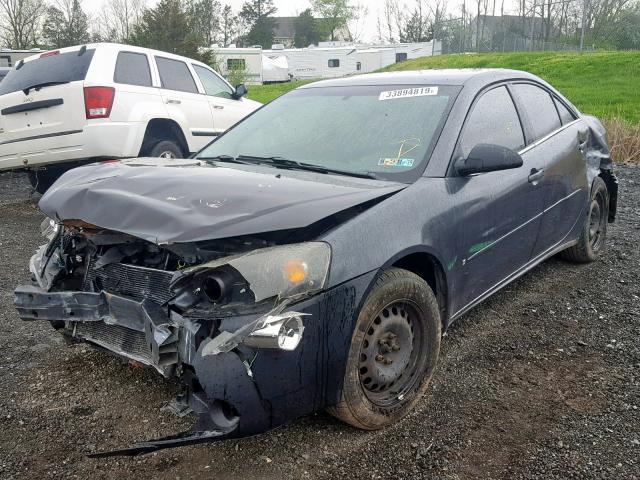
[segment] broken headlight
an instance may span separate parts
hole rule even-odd
[[[258,302],[272,297],[287,298],[314,293],[324,288],[328,275],[331,257],[331,251],[329,245],[323,242],[306,242],[297,244],[285,245],[255,250],[241,255],[222,258],[177,272],[172,283],[173,291],[182,291],[187,284],[195,285],[195,290],[213,303],[226,303],[233,291],[238,299],[249,293],[253,301]],[[242,280],[239,287],[238,277]]]

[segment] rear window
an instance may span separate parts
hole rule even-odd
[[[194,80],[185,62],[160,57],[156,57],[156,62],[159,72],[163,88],[173,90],[194,93],[198,93],[198,91]]]
[[[552,99],[548,92],[532,84],[515,84],[514,89],[521,100],[531,124],[534,137],[531,141],[535,141],[547,135],[561,126],[560,118]]]
[[[152,82],[148,59],[146,54],[130,52],[121,52],[118,54],[114,76],[114,82],[124,84],[143,86],[152,86]]]
[[[66,83],[84,80],[92,60],[95,50],[87,49],[83,54],[79,55],[80,50],[49,56],[22,63],[22,67],[11,70],[0,84],[0,95],[22,90],[38,85],[56,83]]]

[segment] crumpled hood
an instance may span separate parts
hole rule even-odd
[[[159,244],[200,241],[304,227],[343,210],[403,189],[406,185],[380,181],[263,168],[260,172],[207,165],[196,160],[172,161],[157,159],[134,159],[121,162],[110,162],[79,167],[64,174],[41,198],[38,206],[49,217],[59,220],[80,220],[107,229],[124,233]]]

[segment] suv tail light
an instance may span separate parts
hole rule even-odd
[[[87,119],[108,118],[110,115],[115,95],[115,89],[111,87],[84,87],[84,94],[86,117]]]

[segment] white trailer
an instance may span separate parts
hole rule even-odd
[[[262,49],[257,47],[243,48],[237,48],[233,46],[223,48],[214,46],[210,49],[214,53],[218,71],[226,78],[228,78],[230,71],[234,69],[238,69],[242,71],[246,77],[246,83],[251,84],[263,84],[263,74]]]
[[[357,54],[357,62],[360,63],[356,65],[358,73],[368,73],[383,68],[396,62],[396,52],[395,48],[386,48],[383,47],[379,48],[372,48],[358,49]]]
[[[358,60],[357,57],[357,49],[354,45],[347,47],[322,47],[295,49],[287,49],[267,50],[264,54],[270,58],[277,56],[283,56],[287,58],[289,73],[292,79],[334,78],[356,73]]]
[[[43,52],[43,50],[36,48],[29,50],[16,50],[8,49],[2,48],[4,49],[0,49],[0,66],[7,67],[13,67],[21,60],[38,53]]]

